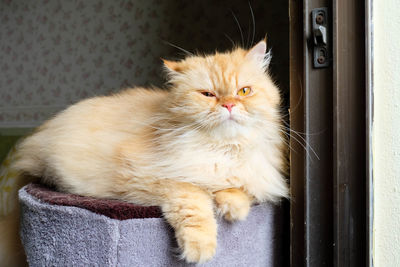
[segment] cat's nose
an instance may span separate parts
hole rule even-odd
[[[221,105],[226,108],[227,108],[230,113],[232,109],[235,105],[234,103],[233,103],[225,103]]]

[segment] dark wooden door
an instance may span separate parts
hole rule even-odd
[[[366,41],[365,21],[366,7],[363,0],[339,0],[335,1],[313,0],[294,1],[289,0],[290,28],[290,87],[291,159],[291,266],[366,266],[369,256],[368,183],[368,129],[366,112],[367,108],[366,71]],[[329,51],[325,59],[330,64],[323,68],[315,68],[313,59],[314,37],[312,9],[327,7],[326,21],[327,39]]]

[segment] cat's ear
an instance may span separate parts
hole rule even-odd
[[[181,72],[182,70],[182,64],[178,61],[174,61],[166,60],[162,58],[161,59],[163,62],[166,69],[172,72]]]
[[[267,51],[267,45],[265,40],[262,40],[254,46],[248,51],[246,55],[246,59],[249,60],[253,61],[259,64],[262,68],[266,69],[269,65],[271,60],[271,51]]]

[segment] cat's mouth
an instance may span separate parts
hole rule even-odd
[[[231,113],[228,115],[224,116],[224,118],[220,121],[223,123],[229,123],[229,124],[231,123],[240,124],[240,121],[239,116]]]
[[[239,119],[238,121],[237,116],[231,114],[228,118],[227,120],[229,121],[233,121],[234,122],[239,123]]]
[[[218,126],[222,126],[224,128],[236,127],[245,125],[246,117],[239,112],[237,111],[231,112],[227,112],[223,110],[224,111],[219,112],[215,118],[213,119],[211,123],[218,127]]]
[[[232,112],[224,112],[223,117],[225,122],[226,121],[227,121],[239,123],[243,122],[243,115],[239,112],[236,110],[232,110]]]

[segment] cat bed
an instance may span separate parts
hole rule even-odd
[[[197,266],[180,260],[172,228],[165,222],[158,207],[143,207],[124,202],[91,198],[57,192],[40,184],[30,184],[19,190],[19,198],[21,205],[21,237],[30,266]],[[280,207],[265,203],[253,207],[247,219],[241,222],[230,223],[218,218],[218,245],[215,257],[210,261],[200,266],[279,266],[282,240],[281,235],[281,216]]]

